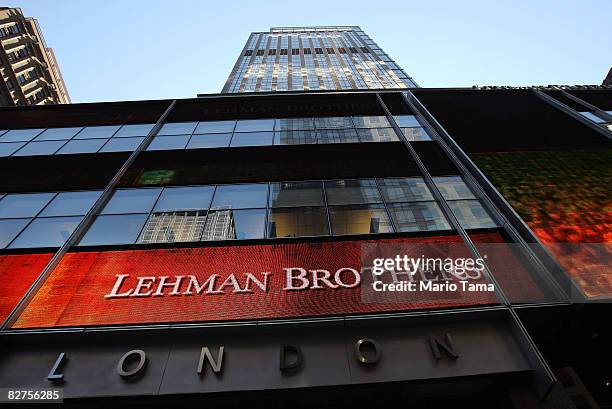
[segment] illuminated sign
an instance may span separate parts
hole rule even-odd
[[[423,243],[462,245],[459,236],[442,236],[369,241],[348,241],[192,248],[68,253],[41,287],[14,324],[14,328],[215,321],[322,316],[426,309],[498,303],[493,291],[453,291],[443,288],[437,291],[395,294],[385,293],[384,297],[365,297],[363,277],[373,277],[366,274],[361,277],[363,249],[377,249],[386,245],[420,254]],[[480,275],[469,280],[482,283],[488,282]],[[428,278],[437,282],[438,277]]]
[[[0,322],[3,322],[25,294],[35,280],[37,278],[54,254],[16,254],[14,255],[0,255]]]

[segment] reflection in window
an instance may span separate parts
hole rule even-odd
[[[190,135],[175,135],[171,136],[158,136],[154,137],[150,144],[147,148],[148,151],[159,150],[164,150],[181,149],[185,148],[190,137]]]
[[[31,140],[43,131],[45,129],[19,129],[17,130],[10,130],[2,135],[0,138],[0,142],[26,142]]]
[[[355,143],[359,142],[359,138],[355,129],[319,129],[316,131],[316,135],[318,143]]]
[[[190,186],[186,187],[175,187],[165,188],[155,206],[154,211],[157,212],[166,211],[191,210],[202,209],[207,210],[210,204],[214,191],[214,187],[210,186]]]
[[[353,127],[353,123],[350,117],[314,117],[315,127],[318,129],[330,129],[351,128]]]
[[[229,145],[232,133],[220,133],[218,134],[211,134],[193,135],[190,140],[187,146],[187,149],[207,148],[211,148],[226,147]]]
[[[432,195],[423,178],[417,177],[411,177],[409,178],[391,178],[379,179],[377,180],[384,198],[385,202],[389,203],[400,202],[408,202],[434,200]]]
[[[448,176],[444,177],[433,177],[434,182],[440,191],[445,200],[470,199],[474,199],[475,197],[473,193],[465,183],[460,176]]]
[[[361,205],[359,206],[338,206],[330,207],[329,211],[332,229],[332,233],[336,235],[383,233],[392,232],[393,230],[390,223],[385,209],[383,205]]]
[[[417,202],[415,203],[397,203],[389,205],[389,210],[394,223],[398,231],[405,232],[419,231],[448,230],[452,228],[447,221],[437,203],[433,202]]]
[[[163,125],[157,135],[177,135],[192,134],[196,127],[197,122],[178,122],[176,123],[167,123]]]
[[[75,139],[82,139],[105,138],[109,138],[114,135],[117,130],[119,130],[120,126],[111,125],[113,126],[99,126],[87,127],[85,128],[75,136]]]
[[[283,145],[306,144],[313,144],[317,143],[316,133],[312,130],[283,130],[285,131],[275,132],[274,139],[274,145]]]
[[[102,211],[102,214],[148,213],[152,209],[162,189],[154,188],[148,188],[144,189],[140,189],[121,189],[116,191],[113,196]]]
[[[271,184],[270,201],[270,207],[284,207],[307,206],[320,206],[324,205],[324,199],[323,195],[322,182],[318,181],[307,181],[305,182],[280,182]]]
[[[263,238],[265,225],[265,209],[235,210],[223,209],[209,211],[201,240],[215,240],[246,239]]]
[[[605,120],[596,115],[592,112],[586,111],[582,112],[579,112],[579,114],[596,123],[603,123],[606,121]]]
[[[26,142],[12,142],[10,143],[0,143],[0,157],[10,156],[12,154],[25,145]]]
[[[141,230],[147,219],[148,214],[126,214],[124,215],[103,215],[97,217],[79,244],[80,246],[91,245],[133,244],[139,236]]]
[[[274,119],[255,119],[253,120],[239,120],[236,125],[235,132],[252,132],[269,131],[273,131],[275,122]]]
[[[277,119],[277,123],[276,130],[279,131],[305,130],[310,130],[314,129],[314,118],[310,117],[311,118],[287,118]]]
[[[39,213],[55,195],[55,193],[32,193],[30,194],[9,194],[0,200],[0,218],[11,218],[32,217]]]
[[[296,237],[311,236],[328,235],[329,231],[328,226],[325,209],[324,207],[298,207],[294,208],[290,208],[270,209],[268,220],[268,237]]]
[[[71,127],[69,128],[51,128],[46,130],[36,137],[35,141],[60,140],[66,140],[70,139],[76,135],[83,127]]]
[[[31,219],[0,219],[0,248],[5,248],[19,233],[29,222]]]
[[[198,241],[203,233],[206,216],[206,210],[202,211],[164,212],[151,214],[138,241],[138,242],[143,243],[172,242]]]
[[[394,117],[397,123],[400,128],[407,127],[420,127],[421,125],[417,120],[415,116],[413,115],[398,115]]]
[[[123,125],[119,131],[112,136],[115,138],[132,137],[139,136],[144,137],[148,135],[148,134],[154,126],[154,124],[134,124],[130,125]]]
[[[357,116],[352,118],[356,128],[380,128],[391,127],[391,125],[385,116]]]
[[[252,132],[250,133],[234,133],[230,146],[234,147],[239,146],[267,146],[272,145],[273,139],[273,132]]]
[[[448,203],[453,213],[463,228],[467,229],[490,228],[498,226],[483,206],[479,200],[458,200],[456,201],[449,201]]]
[[[98,151],[107,141],[104,139],[90,139],[88,140],[74,140],[70,141],[59,150],[56,154],[66,154],[89,153],[94,153]]]
[[[141,144],[145,137],[122,137],[120,138],[114,138],[109,140],[100,150],[100,152],[111,152],[134,151]]]
[[[20,150],[13,154],[13,156],[25,156],[48,155],[52,155],[62,147],[67,141],[45,141],[43,142],[31,142],[24,146]]]
[[[394,142],[399,140],[393,128],[372,128],[370,129],[357,129],[358,134],[361,142]]]
[[[200,122],[196,128],[194,134],[216,133],[229,133],[233,132],[236,123],[233,119],[228,121],[212,121]]]
[[[268,184],[239,184],[235,185],[226,185],[218,186],[216,190],[211,208],[216,209],[224,208],[227,209],[262,208],[266,207],[268,192]]]
[[[62,192],[57,195],[41,213],[40,216],[44,217],[55,216],[70,216],[85,215],[90,209],[103,191],[76,191],[74,192]]]
[[[432,140],[432,139],[425,129],[421,127],[417,127],[413,128],[402,128],[402,131],[406,137],[408,141],[428,141]]]
[[[373,179],[352,179],[350,180],[339,180],[325,181],[325,188],[328,204],[333,205],[372,203],[378,203],[382,202],[376,183]]]
[[[64,244],[82,219],[82,216],[74,217],[61,217],[39,218],[35,219],[11,244],[8,248],[23,248],[46,247],[59,247]]]

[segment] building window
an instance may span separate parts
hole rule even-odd
[[[276,49],[269,49],[268,51],[268,55],[276,55]]]
[[[253,54],[253,50],[246,50],[244,56],[251,56]]]
[[[116,214],[139,213],[149,213],[155,204],[155,203],[161,192],[161,189],[157,188],[141,188],[139,189],[121,189],[116,191],[101,213],[104,214]]]
[[[256,208],[265,208],[268,200],[268,184],[247,184],[225,185],[218,186],[216,190],[211,208],[214,209],[233,209]]]
[[[374,203],[381,203],[382,201],[378,188],[374,179],[351,179],[347,180],[337,180],[325,181],[325,189],[329,206],[330,205],[361,204]]]
[[[434,198],[422,177],[412,177],[410,178],[393,178],[377,179],[377,181],[383,196],[386,203],[406,202],[427,201],[433,201]]]
[[[181,212],[154,212],[149,218],[138,241],[140,243],[178,242],[199,241],[203,233],[206,216],[206,211],[185,211]]]
[[[271,184],[269,204],[272,208],[283,207],[314,206],[324,206],[324,201],[323,186],[321,181],[306,181],[304,182],[280,182]]]
[[[437,203],[432,202],[394,203],[389,205],[389,211],[393,220],[394,224],[399,231],[404,232],[422,231],[445,230],[450,230],[451,227]]]
[[[333,206],[329,208],[330,219],[333,234],[338,235],[384,233],[392,232],[393,230],[390,223],[385,209],[383,205],[355,205],[351,206]]]
[[[270,209],[268,217],[268,237],[272,238],[281,237],[301,237],[327,235],[329,234],[326,212],[324,207],[294,207],[290,208],[276,208]]]

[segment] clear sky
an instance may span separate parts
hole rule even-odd
[[[21,7],[26,15],[38,18],[48,46],[53,47],[73,102],[83,102],[195,97],[197,93],[216,93],[220,91],[251,31],[268,31],[271,26],[316,25],[359,25],[422,87],[499,85],[600,84],[612,65],[612,1],[499,1],[384,1],[378,0],[358,1],[312,0],[290,1],[262,0],[255,1],[121,0],[11,0],[5,5]]]

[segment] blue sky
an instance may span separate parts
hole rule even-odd
[[[10,6],[21,7],[26,15],[38,18],[48,46],[53,47],[73,102],[83,102],[195,97],[197,93],[218,93],[251,31],[266,31],[272,26],[313,25],[359,25],[423,87],[498,85],[600,84],[612,64],[612,22],[612,1],[396,1],[337,1],[327,0],[277,1],[273,0],[245,1],[71,0],[24,0],[5,2]]]

